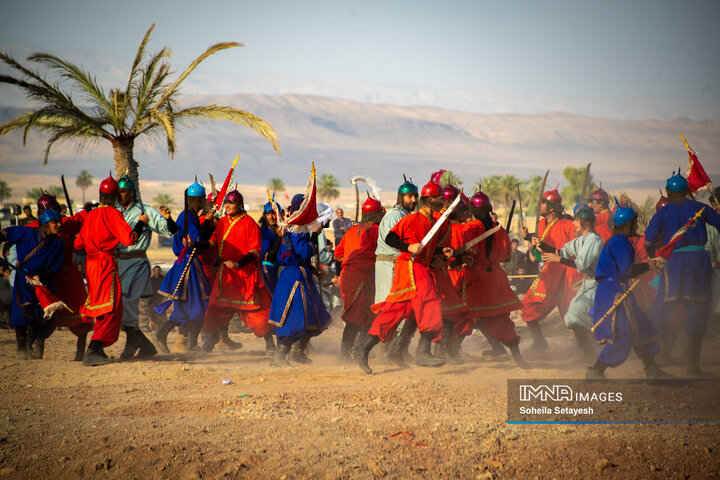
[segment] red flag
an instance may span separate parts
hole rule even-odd
[[[681,239],[688,229],[694,227],[695,222],[700,216],[706,207],[702,207],[693,217],[689,219],[687,223],[682,226],[673,236],[667,244],[657,250],[656,257],[660,257],[664,259],[664,260],[668,260],[672,253],[674,249],[674,245]]]
[[[681,138],[682,138],[688,153],[688,166],[686,171],[686,175],[689,187],[692,193],[695,193],[702,188],[706,188],[710,191],[712,191],[712,185],[710,179],[697,157],[697,153],[690,147],[681,133]]]
[[[286,217],[284,223],[283,221],[280,226],[287,227],[293,226],[298,227],[304,227],[313,223],[318,217],[316,201],[316,170],[313,162],[312,167],[311,175],[306,188],[305,197],[300,207],[294,212]]]
[[[234,169],[237,163],[239,157],[239,153],[236,158],[232,164],[221,189],[218,193],[214,200],[214,207],[215,211],[220,211],[224,201],[224,198],[227,192],[231,180],[234,172]]]
[[[72,313],[72,310],[62,301],[56,296],[45,286],[41,283],[26,275],[25,280],[33,286],[38,301],[44,312],[44,318],[51,318],[58,310],[66,309]]]

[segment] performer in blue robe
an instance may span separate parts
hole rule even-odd
[[[179,231],[173,236],[173,252],[178,258],[165,277],[157,293],[169,299],[154,309],[161,315],[172,303],[174,308],[172,314],[152,334],[158,348],[163,353],[168,354],[167,339],[168,334],[175,326],[179,326],[182,335],[191,339],[192,343],[187,345],[189,350],[197,344],[197,336],[201,329],[211,290],[208,280],[199,257],[202,248],[208,248],[207,233],[202,231],[197,213],[203,210],[205,202],[205,188],[196,182],[187,188],[187,208],[179,214],[176,223]]]
[[[271,202],[264,204],[263,215],[260,220],[261,243],[262,247],[261,258],[261,271],[263,282],[270,292],[271,296],[274,292],[278,279],[279,265],[277,258],[281,240],[277,233],[277,218]]]
[[[605,368],[618,366],[626,360],[632,347],[643,362],[647,378],[661,378],[669,376],[656,365],[654,358],[660,348],[656,340],[656,328],[638,307],[632,293],[609,315],[602,322],[598,323],[628,289],[631,279],[649,270],[649,263],[634,264],[635,251],[628,237],[636,230],[636,213],[629,207],[620,205],[613,216],[614,225],[614,234],[608,241],[600,254],[594,276],[598,282],[593,307],[590,314],[596,327],[595,332],[596,342],[604,346],[594,366],[588,368],[586,378],[595,379],[604,378]]]
[[[6,241],[16,246],[19,265],[13,287],[10,325],[16,330],[18,359],[27,359],[29,346],[33,345],[33,357],[42,358],[44,347],[44,341],[53,331],[52,321],[45,319],[43,309],[40,305],[33,286],[26,281],[26,276],[32,277],[36,276],[50,291],[54,291],[54,276],[61,268],[64,256],[63,242],[58,235],[61,223],[60,215],[52,209],[46,209],[41,216],[39,228],[20,226],[12,226],[0,231],[0,241]]]
[[[269,323],[276,326],[276,332],[278,340],[278,348],[271,362],[271,366],[283,366],[288,364],[286,358],[292,345],[293,349],[292,359],[304,363],[309,363],[303,352],[310,338],[320,334],[330,322],[330,316],[312,279],[311,260],[315,254],[317,234],[288,232],[283,237],[278,256],[279,264],[284,267],[279,277],[273,297],[269,318]],[[288,210],[289,214],[302,204],[303,195],[295,195]]]
[[[653,308],[653,317],[656,321],[662,338],[662,351],[659,359],[662,364],[669,363],[674,337],[669,330],[669,319],[679,305],[686,316],[685,331],[689,338],[687,373],[700,374],[699,361],[702,340],[706,331],[710,312],[712,264],[710,257],[705,248],[707,237],[706,224],[720,229],[720,215],[705,204],[693,200],[686,179],[678,174],[667,180],[666,187],[669,203],[658,211],[652,218],[645,232],[646,248],[650,257],[654,256],[656,244],[666,245],[675,233],[699,211],[704,208],[697,222],[677,242],[661,276]]]

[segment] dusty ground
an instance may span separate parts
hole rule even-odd
[[[0,478],[363,478],[596,478],[610,476],[621,478],[717,478],[720,474],[720,428],[716,425],[609,425],[507,425],[506,420],[506,378],[581,378],[587,363],[580,361],[571,338],[557,323],[547,327],[557,358],[533,361],[538,368],[524,371],[513,367],[509,360],[488,361],[479,354],[487,346],[481,335],[469,337],[464,347],[468,362],[460,366],[398,370],[373,357],[374,376],[365,375],[354,365],[341,365],[336,359],[341,329],[337,323],[312,343],[313,365],[272,370],[264,356],[263,343],[248,334],[234,333],[232,337],[244,343],[242,350],[160,357],[152,361],[133,361],[92,368],[70,361],[75,340],[67,330],[57,332],[48,340],[45,360],[15,361],[13,337],[8,329],[0,332]],[[608,373],[613,378],[642,378],[640,362],[633,356],[625,365]],[[706,369],[719,377],[718,337],[713,338],[705,354]],[[125,337],[107,351],[118,357]],[[412,432],[402,436],[421,445],[392,436],[399,432]],[[669,367],[669,371],[680,375],[682,367]],[[231,379],[232,385],[223,385],[222,379]]]

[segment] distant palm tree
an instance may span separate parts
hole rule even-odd
[[[165,193],[160,193],[153,198],[153,206],[157,208],[161,206],[165,206],[169,207],[173,205],[174,201],[170,195]]]
[[[492,175],[492,176],[479,179],[473,186],[475,191],[481,191],[487,195],[492,199],[497,199],[501,192],[502,177],[498,175]]]
[[[510,208],[513,199],[516,199],[517,195],[517,187],[521,182],[515,175],[507,174],[502,176],[500,180],[498,190],[499,190],[498,194],[501,196],[505,206]]]
[[[136,138],[166,138],[169,157],[173,158],[176,147],[176,125],[192,126],[196,120],[228,120],[251,129],[265,137],[279,154],[279,141],[272,127],[262,119],[246,111],[216,104],[186,107],[180,106],[181,84],[204,59],[221,50],[243,46],[236,42],[219,43],[210,47],[190,64],[174,81],[170,79],[170,65],[165,61],[171,54],[167,47],[152,55],[146,55],[145,49],[154,28],[154,23],[143,38],[132,65],[127,85],[124,89],[112,89],[107,93],[92,74],[81,67],[47,53],[37,53],[27,57],[28,61],[45,67],[47,71],[39,72],[26,67],[7,54],[0,53],[0,59],[20,76],[5,74],[0,75],[0,82],[21,88],[29,99],[39,104],[39,109],[22,114],[0,126],[0,136],[15,130],[23,130],[23,145],[31,128],[51,133],[46,145],[43,164],[47,163],[51,147],[58,141],[74,140],[79,148],[105,139],[112,144],[115,170],[117,177],[129,172],[139,188],[137,164],[133,154]],[[63,90],[59,81],[46,80],[50,74],[59,75],[61,81],[71,82],[71,89]],[[73,100],[72,93],[80,93],[80,103]]]
[[[523,207],[526,213],[535,215],[534,214],[540,194],[540,189],[542,181],[542,176],[538,175],[534,175],[528,180],[522,183],[521,188],[523,199]]]
[[[12,193],[12,190],[8,185],[6,181],[0,181],[0,201],[3,201],[10,198]]]
[[[458,176],[455,175],[452,171],[448,170],[443,173],[440,178],[440,185],[444,187],[449,184],[453,185],[457,187],[462,187],[463,183],[462,179]]]
[[[87,189],[92,185],[93,181],[93,176],[86,170],[82,170],[80,174],[76,180],[76,184],[82,191],[82,200],[83,206],[85,203],[85,194]]]
[[[340,183],[333,175],[329,174],[324,174],[320,176],[318,184],[318,193],[320,197],[325,199],[329,201],[339,197],[340,193],[337,187],[339,187]]]
[[[281,179],[277,178],[271,178],[268,184],[268,188],[272,193],[285,191],[285,185],[283,181]]]
[[[51,187],[41,188],[37,187],[27,191],[25,195],[28,198],[32,199],[33,202],[37,202],[37,201],[43,193],[46,193],[54,196],[60,200],[64,199],[64,192],[62,187],[56,185]]]

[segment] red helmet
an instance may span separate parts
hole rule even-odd
[[[214,202],[214,195],[212,192],[207,195],[206,200],[207,202],[212,203]]]
[[[242,194],[236,190],[231,190],[233,191],[228,192],[224,198],[223,204],[224,203],[228,203],[243,204],[244,200]]]
[[[453,185],[449,184],[443,188],[443,199],[446,201],[451,201],[455,199],[459,193],[459,192],[458,188]]]
[[[47,209],[58,211],[60,211],[60,206],[55,196],[51,195],[47,193],[43,193],[40,197],[37,202],[37,206],[39,213]]]
[[[421,189],[421,197],[443,196],[443,190],[439,184],[432,181],[430,181]]]
[[[477,191],[470,199],[470,207],[478,207],[491,206],[491,202],[489,197],[481,191]]]
[[[669,200],[667,196],[661,195],[660,199],[657,202],[655,206],[656,211],[658,211],[665,206],[669,204]]]
[[[365,201],[362,206],[362,213],[381,212],[385,211],[380,201],[372,197],[368,197]]]
[[[105,194],[115,194],[119,193],[119,186],[117,181],[110,175],[109,177],[103,180],[100,184],[99,188],[99,192]]]
[[[587,200],[589,201],[596,200],[608,201],[609,203],[609,196],[607,192],[603,189],[599,188],[593,192]]]
[[[562,202],[562,198],[557,189],[557,188],[552,190],[546,191],[543,195],[543,199],[549,202],[551,202],[561,204]]]

